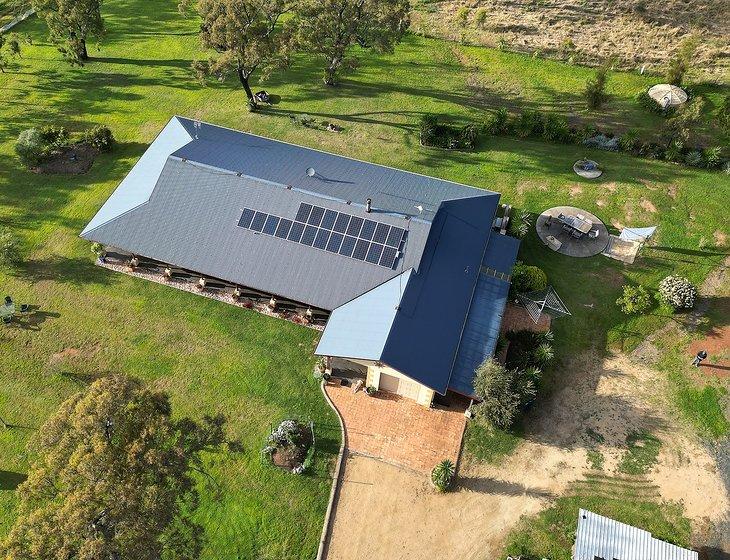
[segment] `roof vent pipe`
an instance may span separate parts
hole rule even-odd
[[[371,198],[367,198],[366,201],[366,212],[369,213],[371,212],[372,199]]]

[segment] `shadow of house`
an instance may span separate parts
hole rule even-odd
[[[18,486],[24,482],[27,478],[26,474],[14,472],[10,471],[0,470],[0,491],[5,490],[16,490]]]

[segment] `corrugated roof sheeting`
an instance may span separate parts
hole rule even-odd
[[[331,310],[397,275],[403,270],[417,266],[428,234],[429,223],[386,214],[366,214],[363,209],[230,173],[216,171],[174,158],[170,158],[148,203],[94,229],[86,238],[180,267],[321,308]],[[404,255],[394,270],[237,227],[243,206],[281,216],[294,218],[301,202],[307,202],[409,229]]]
[[[413,270],[408,270],[402,274],[367,292],[334,310],[330,316],[315,353],[319,355],[338,357],[377,360],[381,358],[401,297]]]
[[[176,156],[231,171],[302,189],[362,205],[370,196],[374,210],[418,216],[419,212],[413,206],[424,205],[422,218],[430,220],[439,204],[444,200],[484,196],[490,192],[443,180],[365,162],[203,123],[196,127],[195,122],[185,118],[177,117],[194,139],[175,152]],[[311,167],[317,173],[312,177],[307,175],[306,170]]]
[[[445,201],[441,206],[432,225],[418,272],[412,276],[406,288],[381,360],[390,366],[442,394],[446,392],[450,375],[491,228],[491,224],[499,197],[495,195],[466,200]]]
[[[698,553],[666,542],[655,538],[648,532],[580,508],[573,560],[593,560],[597,557],[606,560],[698,560]]]
[[[165,127],[93,218],[82,232],[82,236],[102,224],[148,201],[170,154],[191,141],[192,137],[177,119],[173,118]]]

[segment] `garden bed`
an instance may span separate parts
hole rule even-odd
[[[296,474],[300,474],[310,467],[314,448],[314,432],[312,423],[306,424],[296,420],[288,419],[283,421],[272,431],[267,440],[267,445],[262,452],[269,457],[273,465]]]
[[[43,174],[63,174],[74,175],[86,173],[91,167],[99,151],[89,144],[79,144],[71,146],[65,147],[35,167],[31,168],[32,172]]]

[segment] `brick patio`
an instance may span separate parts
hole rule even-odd
[[[326,390],[344,420],[348,451],[373,457],[417,471],[427,473],[440,461],[447,458],[457,462],[466,420],[463,408],[426,408],[409,399],[394,394],[378,392],[375,396],[369,396],[362,391],[353,394],[352,387],[327,385]]]

